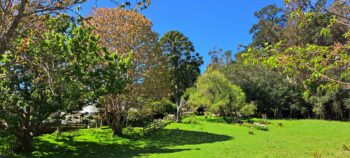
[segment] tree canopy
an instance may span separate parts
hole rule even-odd
[[[40,128],[46,125],[43,123],[52,115],[60,116],[62,112],[67,112],[76,110],[90,103],[95,101],[98,96],[103,94],[111,85],[115,85],[115,91],[120,92],[124,86],[123,72],[125,71],[127,64],[121,60],[117,63],[106,64],[107,60],[104,59],[103,51],[98,45],[98,39],[93,34],[91,29],[83,25],[79,26],[65,16],[58,16],[60,17],[51,18],[45,23],[47,30],[41,30],[45,34],[34,34],[30,31],[26,32],[27,38],[18,38],[17,50],[13,51],[8,51],[2,56],[0,73],[5,76],[10,76],[0,80],[0,118],[6,121],[9,126],[8,130],[13,132],[17,139],[16,150],[30,151],[32,146],[32,136],[37,133]],[[113,71],[106,72],[105,66],[109,67],[113,66]],[[106,75],[113,78],[107,82]],[[104,81],[98,80],[104,77]]]
[[[180,102],[184,103],[184,101],[181,101],[181,96],[185,93],[186,89],[192,87],[197,78],[200,74],[200,67],[203,63],[202,57],[197,53],[195,53],[195,49],[192,42],[185,35],[180,32],[176,31],[170,31],[165,34],[159,41],[159,46],[165,56],[166,56],[168,65],[167,65],[170,76],[173,97],[177,106],[177,121],[181,121],[180,112],[182,106]]]
[[[137,108],[144,104],[153,100],[160,100],[168,96],[170,92],[169,78],[169,74],[166,67],[166,59],[160,50],[156,48],[158,34],[152,31],[152,23],[151,21],[135,11],[116,8],[109,9],[104,8],[100,9],[95,9],[91,19],[88,23],[96,28],[95,33],[101,37],[100,44],[110,50],[110,53],[119,55],[120,56],[131,56],[132,67],[128,68],[127,77],[130,81],[127,85],[124,93],[118,94],[107,95],[102,98],[101,99],[107,112],[110,123],[116,135],[122,135],[122,127],[126,125],[127,115],[130,108]]]
[[[224,74],[216,70],[208,69],[203,75],[199,77],[195,85],[195,88],[190,90],[190,94],[188,103],[194,106],[201,106],[205,107],[210,111],[214,113],[218,113],[227,120],[228,116],[232,121],[236,121],[239,117],[243,115],[247,116],[253,114],[255,107],[250,104],[246,104],[246,99],[245,94],[240,87],[228,81],[228,80]]]
[[[346,91],[349,87],[349,56],[348,52],[349,40],[348,36],[349,32],[349,6],[347,2],[339,1],[334,1],[330,6],[326,7],[324,1],[320,0],[313,4],[309,1],[285,1],[286,7],[283,15],[286,19],[285,25],[279,30],[280,40],[274,43],[262,43],[256,40],[252,43],[259,42],[262,47],[257,47],[253,45],[249,46],[242,55],[246,64],[255,63],[261,63],[285,76],[291,82],[299,87],[303,92],[303,96],[306,101],[313,105],[313,111],[317,115],[322,118],[333,116],[333,112],[337,118],[342,118],[341,114],[344,110],[346,105],[343,99],[339,97],[330,97],[330,92],[337,96],[348,95]],[[333,110],[328,110],[328,107]]]

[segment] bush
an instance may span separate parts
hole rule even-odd
[[[169,100],[167,99],[161,99],[163,100],[153,102],[149,104],[146,105],[144,109],[146,109],[151,113],[153,118],[156,119],[164,119],[162,118],[168,114],[177,112],[176,111],[176,105]]]
[[[16,139],[14,135],[9,135],[5,134],[7,135],[0,135],[0,157],[2,156],[7,157],[5,156],[11,157],[12,152],[12,148],[15,144],[16,143],[15,141]]]
[[[199,77],[196,83],[195,87],[189,90],[190,96],[189,95],[188,105],[191,105],[193,107],[199,107],[203,106],[211,112],[218,114],[222,117],[231,121],[239,117],[242,112],[242,108],[247,105],[245,105],[246,98],[245,94],[242,89],[238,86],[230,82],[223,73],[217,70],[213,69],[209,69],[209,70]],[[251,107],[246,108],[244,113],[251,113]]]
[[[197,119],[195,115],[190,115],[190,116],[183,119],[182,122],[182,123],[189,124],[199,124],[199,120]]]
[[[255,112],[257,108],[254,102],[250,102],[252,103],[247,104],[244,106],[242,108],[240,112],[242,115],[243,116],[250,117],[248,116],[254,115]]]
[[[129,126],[127,126],[127,127],[123,129],[124,133],[124,136],[130,138],[137,138],[141,136],[143,136],[142,128],[136,128]]]
[[[141,110],[131,110],[128,112],[128,116],[127,121],[128,125],[135,127],[141,127],[152,121],[152,113],[149,111],[145,109]]]
[[[162,119],[169,114],[172,113],[176,112],[176,105],[167,99],[163,99],[159,101],[155,101],[145,105],[143,108],[139,109],[130,110],[128,113],[128,118],[127,122],[129,126],[140,127],[144,126],[150,122],[155,119]]]

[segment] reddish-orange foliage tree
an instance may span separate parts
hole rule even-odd
[[[10,48],[12,41],[15,37],[22,34],[26,30],[35,28],[34,24],[38,21],[42,20],[42,17],[45,17],[47,15],[59,14],[70,9],[75,4],[82,3],[86,0],[0,0],[0,22],[1,20],[0,27],[0,55]]]
[[[169,77],[166,65],[166,61],[160,50],[156,46],[158,37],[157,33],[152,31],[152,23],[151,21],[135,11],[125,10],[117,8],[111,9],[102,8],[100,9],[95,9],[89,24],[96,27],[96,33],[101,39],[100,44],[109,49],[111,53],[115,53],[121,56],[132,56],[133,67],[128,72],[128,78],[131,82],[127,87],[125,93],[121,94],[111,94],[101,98],[101,100],[106,109],[107,119],[114,132],[114,135],[122,135],[122,129],[126,122],[129,109],[139,107],[151,100],[157,100],[168,96],[170,92]]]
[[[46,17],[46,15],[62,14],[68,11],[72,12],[77,4],[83,3],[88,0],[0,0],[0,55],[11,48],[11,42],[15,37],[20,35],[26,30],[30,29],[35,28],[34,24],[39,21],[43,21],[42,17]],[[118,6],[122,7],[126,7],[136,9],[144,9],[151,4],[151,0],[109,0],[115,2]]]

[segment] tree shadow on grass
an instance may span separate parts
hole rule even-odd
[[[187,145],[191,145],[208,143],[212,143],[230,140],[234,138],[229,136],[197,131],[191,131],[176,129],[164,129],[155,134],[145,138],[145,141],[155,146],[166,147],[176,146]]]
[[[136,138],[132,139],[126,143],[118,141],[113,142],[100,142],[78,141],[74,141],[74,139],[64,139],[60,140],[61,145],[54,144],[47,141],[37,140],[35,148],[39,150],[34,152],[30,155],[25,155],[28,157],[48,157],[52,158],[57,157],[65,157],[82,158],[86,157],[101,158],[118,157],[116,158],[125,157],[146,156],[150,154],[172,153],[181,151],[192,150],[190,149],[169,149],[169,147],[185,145],[190,145],[219,142],[229,140],[234,138],[228,136],[196,131],[190,131],[174,129],[164,129],[152,135],[144,137]]]

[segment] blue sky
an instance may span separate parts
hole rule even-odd
[[[258,21],[254,16],[254,12],[260,10],[261,8],[270,4],[275,4],[282,7],[283,0],[152,0],[152,6],[141,12],[154,23],[153,30],[161,35],[171,30],[177,30],[188,36],[195,46],[197,52],[201,54],[204,57],[205,63],[201,68],[203,72],[209,63],[210,58],[208,55],[208,51],[214,48],[221,48],[225,50],[231,50],[236,51],[239,44],[247,45],[251,40],[251,36],[249,32],[250,27]],[[83,10],[81,12],[84,16],[91,12],[91,7],[96,5],[95,0],[91,0],[82,5]],[[111,7],[115,6],[107,0],[99,0],[97,3],[97,7]]]

